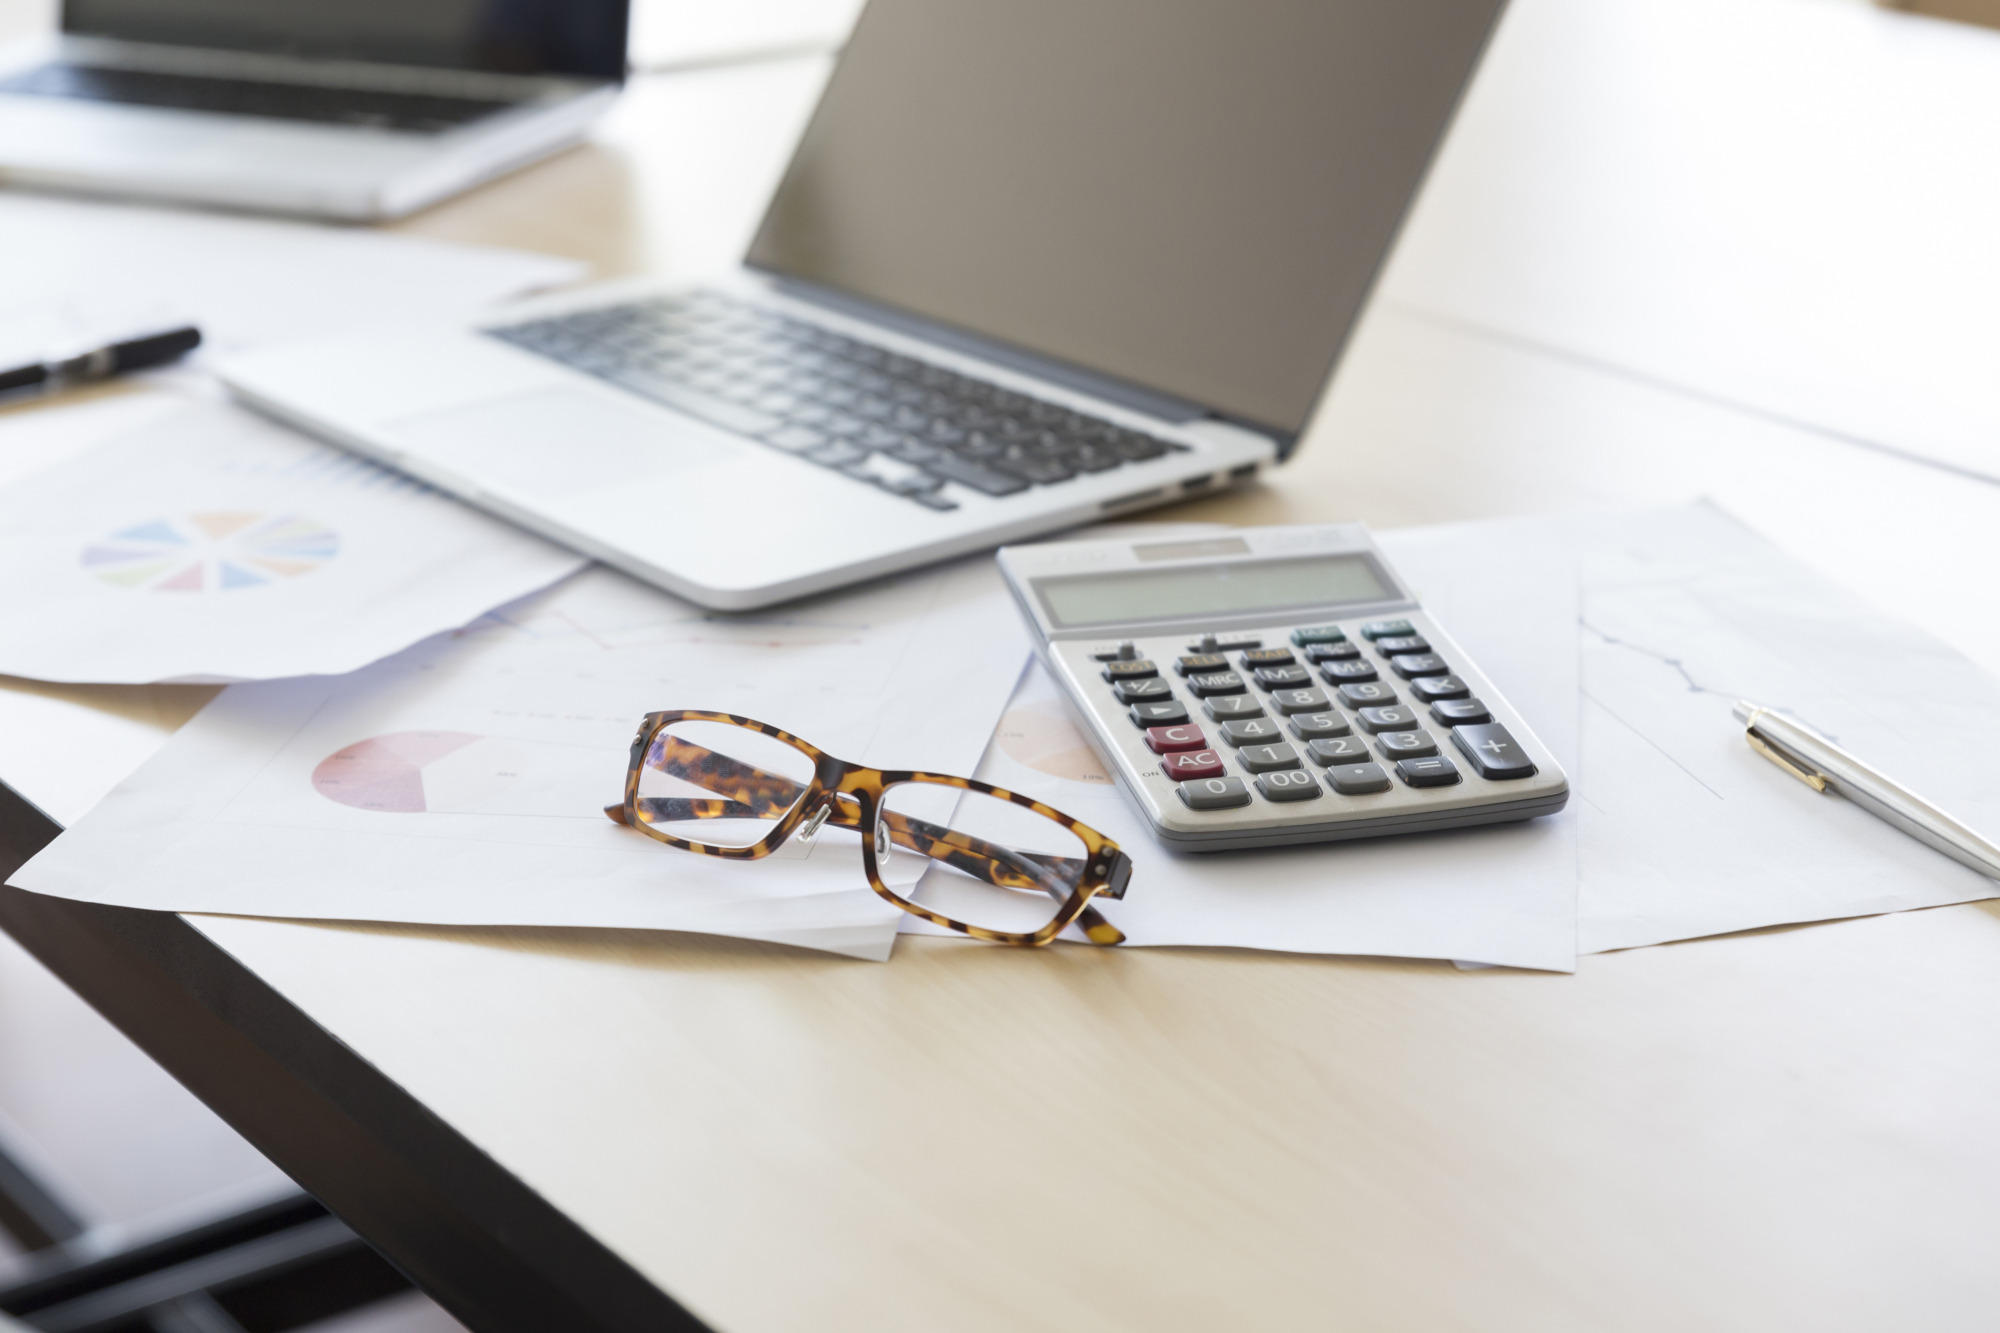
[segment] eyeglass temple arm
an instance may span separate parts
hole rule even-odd
[[[893,841],[1001,887],[1038,888],[1062,902],[1075,890],[1073,883],[1051,883],[1046,874],[1025,868],[1030,864],[1041,870],[1053,870],[1059,866],[1083,866],[1076,858],[1042,857],[1019,853],[975,837],[886,810],[880,816],[889,829]],[[1094,907],[1086,904],[1075,922],[1095,944],[1120,944],[1126,937]],[[1124,883],[1117,883],[1117,892],[1108,896],[1122,897]],[[939,847],[948,849],[939,856]]]
[[[805,789],[797,783],[669,735],[662,753],[662,771],[717,794],[721,799],[662,797],[637,797],[634,804],[653,819],[768,818],[782,814],[795,804]],[[624,804],[604,807],[605,815],[620,824],[630,824]]]

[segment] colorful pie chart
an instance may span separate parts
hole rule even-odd
[[[339,553],[339,536],[321,524],[299,516],[237,511],[213,511],[153,520],[121,530],[87,547],[80,556],[80,565],[106,583],[129,588],[176,593],[226,592],[283,582],[314,571]]]

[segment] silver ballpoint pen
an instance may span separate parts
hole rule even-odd
[[[1747,701],[1737,701],[1732,715],[1746,725],[1745,738],[1754,750],[1818,792],[1834,791],[1910,836],[1989,877],[2000,878],[2000,847],[1805,725]]]

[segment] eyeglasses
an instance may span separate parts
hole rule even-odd
[[[1091,905],[1092,897],[1123,898],[1132,862],[1112,840],[1045,805],[976,780],[914,771],[881,771],[838,759],[772,726],[730,714],[684,710],[647,713],[632,744],[622,803],[604,808],[607,816],[674,847],[722,858],[759,859],[777,850],[795,833],[809,841],[826,825],[860,832],[865,873],[875,892],[918,917],[977,938],[1007,944],[1042,946],[1074,921],[1093,944],[1118,945],[1125,937]]]

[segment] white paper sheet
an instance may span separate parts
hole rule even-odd
[[[191,322],[203,329],[206,352],[410,320],[440,318],[529,291],[580,280],[587,272],[578,262],[523,252],[442,242],[391,233],[50,197],[0,191],[0,252],[13,257],[0,290],[0,365],[14,365],[64,347],[85,347],[146,329]]]
[[[1460,959],[1555,971],[1573,971],[1575,959],[1576,821],[1570,812],[1516,824],[1280,849],[1200,854],[1167,852],[1103,771],[1050,677],[1036,664],[1024,677],[982,762],[979,777],[1036,797],[1112,837],[1134,858],[1134,872],[1125,900],[1098,905],[1135,945],[1227,946],[1281,951]],[[1375,534],[1422,601],[1502,690],[1573,777],[1576,748],[1576,572],[1573,553],[1542,522],[1508,520]],[[944,933],[909,917],[906,933]]]
[[[533,592],[583,567],[583,558],[384,469],[223,403],[190,403],[169,407],[138,426],[0,490],[0,615],[10,628],[0,639],[0,674],[68,682],[226,681],[351,671]]]
[[[784,727],[838,756],[877,766],[971,771],[1026,655],[1028,641],[989,557],[978,558],[763,614],[707,613],[597,566],[542,596],[347,677],[235,685],[12,880],[18,887],[87,900],[183,911],[317,918],[675,929],[783,942],[870,958],[887,958],[901,913],[867,887],[855,837],[834,831],[761,862],[726,861],[679,852],[606,820],[601,807],[619,800],[631,733],[644,711],[678,707],[730,710]],[[348,770],[359,757],[376,769],[381,789],[363,809],[314,777],[329,760]]]
[[[1881,615],[1804,568],[1717,509],[1700,505],[1570,522],[1586,555],[1582,629],[1583,761],[1581,780],[1579,948],[1588,953],[1772,925],[1856,916],[1993,897],[2000,886],[1910,838],[1837,796],[1820,796],[1751,751],[1729,709],[1741,697],[1796,716],[1989,836],[2000,834],[2000,790],[1990,758],[2000,746],[2000,682],[1923,632]]]

